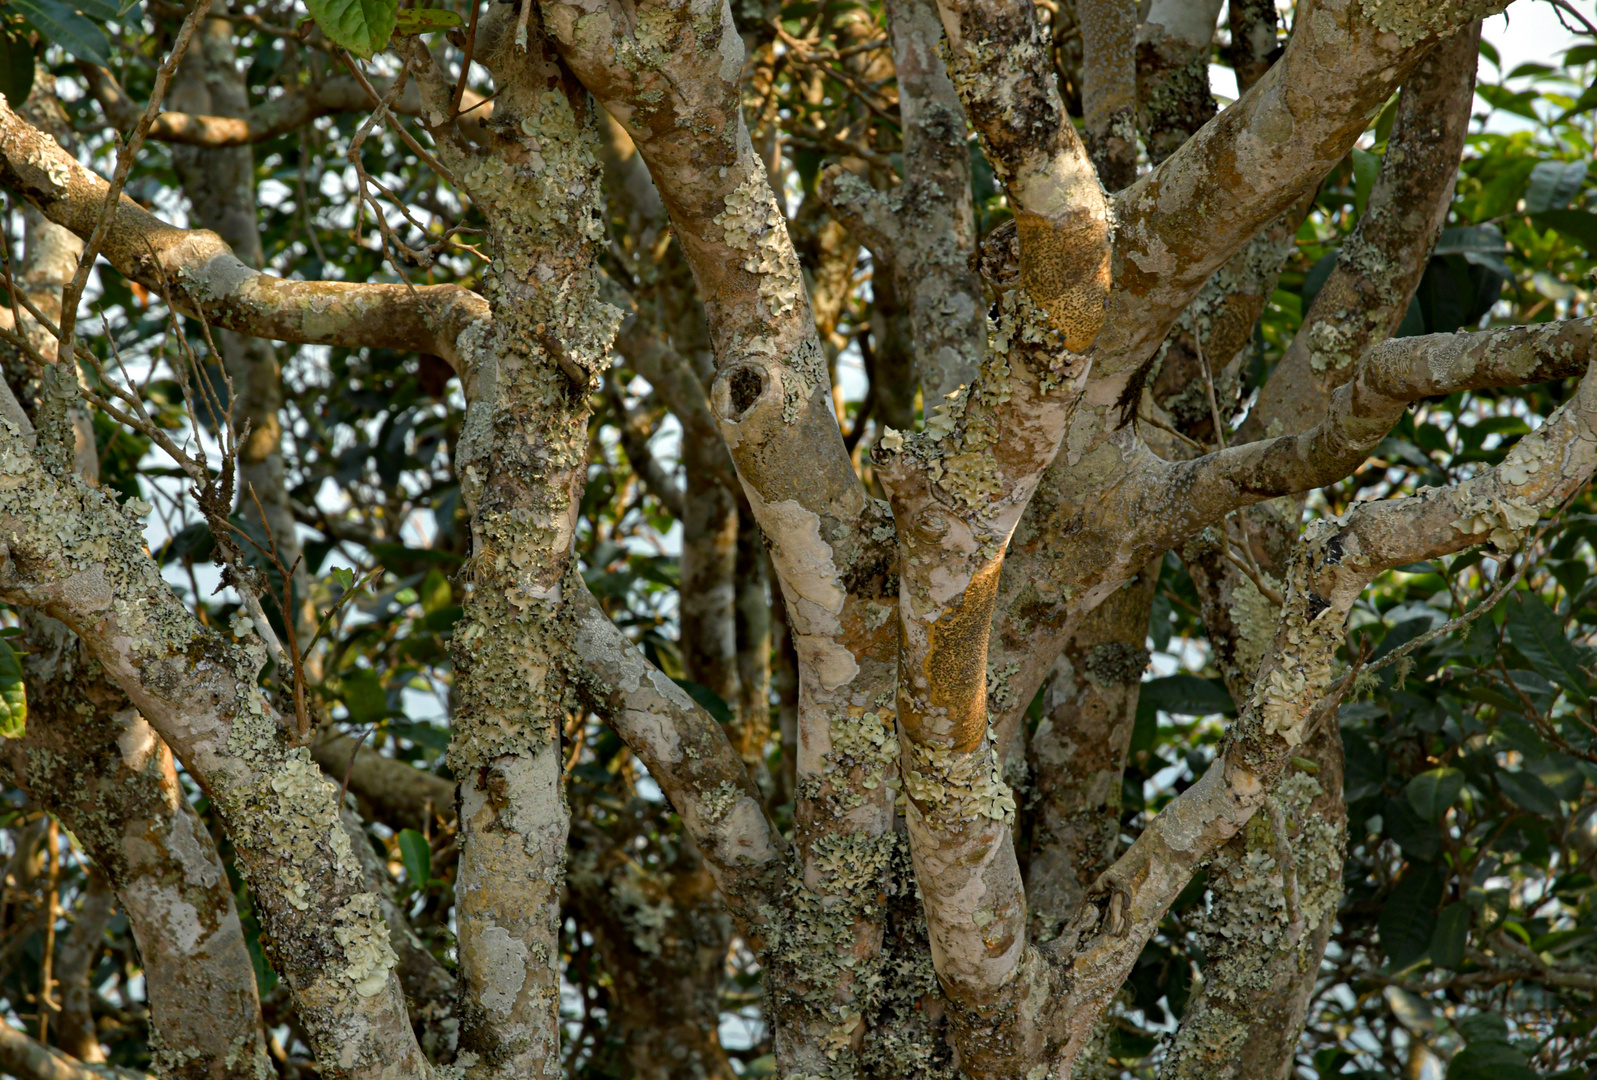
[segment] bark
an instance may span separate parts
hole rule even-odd
[[[587,466],[588,385],[605,369],[621,312],[604,301],[594,258],[605,233],[596,113],[586,95],[567,78],[540,31],[529,38],[518,36],[514,10],[496,5],[477,28],[476,55],[495,77],[497,114],[485,149],[472,148],[444,118],[452,89],[415,40],[406,47],[441,156],[487,219],[494,266],[483,282],[493,324],[471,340],[463,381],[469,408],[455,460],[472,529],[471,586],[451,645],[457,680],[448,762],[460,785],[456,912],[461,988],[460,1064],[472,1079],[559,1071],[559,1000],[561,897],[570,816],[561,787],[561,739],[572,664],[561,622],[578,578],[568,566]]]
[[[886,9],[892,37],[902,124],[904,174],[902,187],[885,196],[860,178],[837,170],[828,171],[820,193],[872,252],[874,264],[893,278],[893,291],[907,301],[913,332],[915,362],[927,418],[955,392],[972,384],[985,351],[986,331],[980,280],[967,263],[975,247],[975,227],[971,204],[969,152],[959,98],[936,48],[942,32],[930,0],[894,0]],[[893,423],[905,413],[889,404],[882,417],[887,424],[907,431],[910,425]],[[885,387],[876,393],[900,394],[896,388]]]
[[[87,870],[81,901],[69,934],[60,951],[56,967],[61,1006],[57,1022],[57,1043],[64,1052],[87,1064],[100,1064],[105,1060],[92,1011],[93,988],[92,983],[113,906],[113,892],[104,875],[96,866]]]
[[[1007,552],[989,653],[994,679],[993,716],[999,726],[1028,703],[1078,620],[1157,553],[1179,544],[1239,504],[1163,485],[1186,467],[1163,464],[1123,419],[1142,391],[1140,382],[1170,328],[1215,270],[1300,199],[1347,152],[1373,112],[1418,63],[1437,36],[1464,23],[1471,12],[1437,11],[1411,26],[1390,13],[1366,15],[1360,7],[1323,5],[1302,13],[1282,58],[1239,101],[1202,129],[1159,167],[1116,198],[1114,285],[1084,395],[1073,413],[1067,443],[1045,476]],[[1183,519],[1190,508],[1207,505],[1214,510]]]
[[[1113,860],[1120,836],[1123,773],[1137,710],[1141,677],[1149,658],[1144,646],[1159,565],[1156,561],[1089,615],[1056,662],[1044,703],[1044,713],[1028,749],[1035,805],[1026,888],[1033,940],[1041,944],[1053,939],[1079,909],[1086,892]]]
[[[236,848],[240,870],[252,889],[269,942],[268,955],[294,991],[297,1012],[314,1050],[353,1077],[425,1076],[428,1070],[410,1030],[375,896],[365,891],[358,866],[337,823],[334,786],[322,778],[303,750],[291,748],[279,718],[256,686],[265,651],[253,635],[235,643],[201,626],[173,594],[145,550],[140,521],[106,495],[59,467],[47,472],[10,425],[0,425],[0,600],[34,608],[67,624],[210,796]],[[47,375],[45,412],[71,396],[76,386]],[[180,948],[190,938],[175,934],[170,944]]]
[[[1306,314],[1305,323],[1262,391],[1256,411],[1261,421],[1244,428],[1244,436],[1269,431],[1273,421],[1289,432],[1301,430],[1325,412],[1332,389],[1346,381],[1365,346],[1390,334],[1401,321],[1426,266],[1452,200],[1459,159],[1469,124],[1480,29],[1478,21],[1463,29],[1430,51],[1405,84],[1384,158],[1363,217],[1340,252],[1337,265]]]
[[[1077,5],[1083,53],[1082,90],[1088,150],[1106,190],[1117,191],[1129,186],[1137,177],[1137,106],[1138,102],[1137,21],[1136,5],[1128,0],[1080,0]]]
[[[1203,991],[1190,1002],[1159,1076],[1165,1080],[1278,1080],[1290,1074],[1322,958],[1333,927],[1342,892],[1341,874],[1346,841],[1346,806],[1342,796],[1341,732],[1328,722],[1303,747],[1295,763],[1276,784],[1262,813],[1224,847],[1209,868],[1210,893],[1205,906],[1191,918],[1206,956]]]
[[[735,1074],[718,1040],[719,992],[726,968],[726,947],[733,931],[712,875],[690,839],[679,849],[670,867],[650,867],[633,857],[632,830],[613,840],[591,826],[575,828],[569,880],[574,905],[580,912],[579,923],[593,933],[607,973],[614,981],[616,1037],[623,1043],[634,1073],[641,1080],[730,1080]],[[664,824],[644,818],[641,806],[627,815],[641,825],[659,828]]]
[[[862,1025],[862,996],[881,962],[882,904],[892,804],[887,778],[893,761],[880,711],[890,703],[893,666],[889,598],[882,593],[885,545],[868,538],[884,512],[868,503],[837,426],[829,378],[791,240],[743,121],[738,95],[744,48],[727,5],[699,11],[660,0],[633,8],[598,0],[572,4],[551,1],[543,6],[545,20],[575,75],[622,124],[648,166],[703,299],[717,371],[709,397],[755,518],[767,539],[800,662],[795,903],[771,976],[778,1062],[785,1071],[822,1072]],[[663,64],[639,55],[639,20],[649,20],[648,40],[658,43]],[[678,116],[695,116],[691,132],[679,127]],[[856,727],[868,728],[866,739],[851,741]]]
[[[411,926],[403,910],[393,897],[393,885],[384,862],[356,816],[347,809],[340,813],[341,824],[360,862],[368,889],[380,898],[382,912],[397,959],[396,971],[403,989],[418,1041],[430,1058],[436,1061],[453,1059],[456,1050],[459,1027],[455,979],[435,957]]]
[[[1235,0],[1228,7],[1231,42],[1226,55],[1236,75],[1240,92],[1245,92],[1262,77],[1279,54],[1278,29],[1279,16],[1273,0]]]
[[[145,1080],[144,1074],[122,1068],[91,1067],[37,1041],[7,1024],[0,1026],[0,1068],[22,1080],[106,1080],[107,1076],[120,1080]]]
[[[1280,855],[1253,836],[1235,838],[1210,868],[1205,980],[1185,1019],[1164,1075],[1278,1078],[1289,1071],[1337,903],[1346,814],[1340,788],[1340,741],[1329,734],[1310,742],[1303,755],[1317,766],[1312,782],[1294,773],[1271,796],[1279,803],[1290,803],[1289,782],[1301,797],[1314,792],[1308,821],[1286,848],[1298,869],[1290,874]],[[1439,46],[1405,83],[1382,171],[1356,242],[1367,243],[1357,263],[1376,272],[1340,272],[1339,291],[1367,300],[1380,293],[1376,308],[1351,325],[1347,309],[1334,303],[1311,311],[1298,340],[1311,343],[1317,334],[1350,332],[1352,349],[1391,333],[1409,301],[1452,196],[1453,168],[1461,148],[1472,96],[1478,30],[1472,27]],[[1264,622],[1276,613],[1257,588],[1210,541],[1189,543],[1186,553],[1219,665],[1235,698],[1244,696],[1261,659]],[[1242,530],[1268,573],[1282,569],[1275,552],[1295,534],[1301,506],[1289,499],[1280,513],[1241,516]],[[1300,424],[1304,405],[1273,393],[1256,408],[1257,427],[1277,430],[1285,423]],[[1296,367],[1277,371],[1290,386],[1290,372],[1304,370],[1300,352]]]
[[[61,623],[29,615],[24,672],[30,708],[26,736],[6,743],[6,768],[18,786],[60,818],[111,885],[134,934],[149,991],[155,1064],[164,1074],[191,1080],[260,1080],[270,1072],[263,1039],[255,974],[226,872],[208,830],[186,801],[174,771],[171,752],[100,666]],[[69,1043],[65,1025],[59,1037],[63,1050],[86,1062],[101,1060],[88,1011],[88,959],[75,990],[65,974],[72,966],[62,957],[64,1000],[82,999],[74,1013],[89,1020]],[[92,890],[80,923],[87,933],[95,925]],[[101,911],[91,951],[97,953],[105,912]]]
[[[1138,118],[1151,161],[1156,165],[1165,160],[1216,114],[1216,106],[1209,87],[1208,62],[1221,3],[1216,0],[1185,2],[1181,0],[1154,0],[1136,34],[1136,58]]]

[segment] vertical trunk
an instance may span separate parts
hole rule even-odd
[[[1294,1056],[1341,895],[1341,874],[1346,835],[1340,732],[1331,723],[1303,747],[1302,757],[1309,765],[1291,767],[1273,789],[1265,807],[1226,846],[1209,866],[1210,892],[1207,903],[1191,920],[1206,954],[1204,991],[1191,1001],[1160,1074],[1161,1080],[1283,1080],[1292,1074]]]
[[[93,990],[92,981],[112,910],[113,892],[104,874],[95,866],[89,866],[80,906],[69,934],[60,951],[57,966],[60,1008],[57,1024],[57,1045],[68,1054],[84,1063],[97,1064],[105,1061],[92,1010]]]
[[[473,1078],[554,1075],[559,1072],[560,913],[569,818],[562,789],[560,736],[571,691],[562,618],[567,602],[569,561],[586,470],[588,383],[605,368],[620,313],[601,299],[594,258],[604,231],[596,114],[586,93],[572,83],[535,26],[530,44],[518,45],[514,9],[493,4],[476,37],[478,56],[494,75],[497,91],[494,120],[485,152],[439,136],[440,149],[488,220],[494,263],[483,284],[495,317],[491,330],[461,342],[468,410],[454,464],[472,520],[471,588],[452,644],[458,682],[448,763],[460,783],[456,910],[462,1002],[459,1062]],[[436,71],[426,69],[424,93],[447,93]],[[413,64],[430,62],[423,48],[409,50]]]
[[[976,244],[971,188],[970,150],[961,104],[937,48],[943,32],[931,0],[891,0],[887,5],[903,122],[904,183],[900,191],[904,241],[898,262],[903,293],[909,302],[914,334],[914,357],[923,392],[923,412],[929,420],[948,395],[973,384],[986,349],[986,322],[981,281],[967,261]]]
[[[1079,0],[1077,10],[1081,25],[1083,93],[1087,148],[1106,190],[1117,191],[1129,186],[1136,179],[1137,153],[1136,107],[1137,103],[1136,31],[1137,19],[1135,0]]]
[[[594,934],[606,974],[613,980],[612,1033],[622,1041],[635,1076],[642,1080],[732,1080],[734,1073],[718,1039],[719,995],[732,928],[711,873],[695,845],[685,836],[672,865],[660,868],[635,857],[631,830],[613,838],[595,827],[575,827],[569,890],[581,924]],[[644,820],[638,824],[663,829],[664,823]]]
[[[1209,84],[1208,67],[1211,45],[1222,0],[1154,0],[1137,35],[1139,121],[1150,158],[1156,166],[1169,156],[1217,112]]]
[[[186,801],[176,776],[170,750],[66,628],[52,619],[30,616],[24,670],[30,709],[26,736],[6,744],[6,765],[20,787],[64,822],[112,886],[133,930],[149,991],[155,1064],[164,1074],[183,1080],[259,1080],[270,1072],[263,1042],[255,976],[227,875],[206,827]],[[96,1044],[89,1032],[78,1032],[82,1051]]]
[[[1049,942],[1077,912],[1089,887],[1112,862],[1119,839],[1123,773],[1138,702],[1141,676],[1149,658],[1144,646],[1159,564],[1157,560],[1087,616],[1055,665],[1042,719],[1029,747],[1036,805],[1026,889],[1034,941]]]

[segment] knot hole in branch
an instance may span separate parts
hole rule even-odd
[[[714,405],[721,418],[730,423],[737,423],[746,418],[765,395],[771,381],[769,370],[761,366],[746,362],[729,366],[717,377],[713,390]]]

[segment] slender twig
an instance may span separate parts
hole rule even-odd
[[[188,47],[194,33],[211,8],[212,0],[196,0],[195,5],[184,20],[166,60],[157,71],[150,99],[130,138],[118,151],[116,164],[99,217],[82,251],[74,277],[63,293],[58,357],[69,358],[74,356],[73,337],[77,307],[101,247],[108,235],[125,185],[136,156],[157,116],[171,80]]]
[[[388,113],[385,117],[387,124],[418,157],[438,174],[458,188],[460,184],[450,171],[419,143],[392,114]],[[339,55],[342,61],[355,77],[374,105],[380,108],[382,104],[382,98],[376,91],[347,50],[341,50]]]
[[[452,121],[460,115],[460,107],[468,82],[470,68],[473,61],[475,40],[481,5],[480,0],[470,0],[471,12],[464,47],[460,74],[452,97],[450,115]]]
[[[1471,623],[1488,612],[1516,586],[1534,561],[1532,554],[1550,528],[1589,485],[1589,481],[1574,493],[1548,518],[1528,544],[1523,546],[1521,560],[1511,576],[1503,582],[1476,608],[1408,641],[1370,666],[1369,670],[1374,672],[1394,663],[1434,640],[1447,635]]]

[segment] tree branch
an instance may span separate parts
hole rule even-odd
[[[291,281],[259,273],[242,263],[213,232],[178,229],[163,222],[123,195],[113,218],[101,251],[118,271],[160,295],[170,286],[172,302],[184,312],[221,327],[254,336],[291,342],[423,351],[459,364],[456,340],[463,331],[487,318],[487,304],[476,294],[455,285],[416,287],[364,283]],[[0,183],[23,195],[52,221],[83,237],[93,232],[107,194],[107,182],[77,163],[47,135],[22,120],[6,105],[0,105]]]
[[[337,818],[336,788],[317,771],[303,750],[290,750],[285,728],[256,685],[265,657],[257,641],[236,645],[201,627],[164,581],[146,551],[141,524],[104,492],[73,476],[55,476],[42,469],[13,427],[0,425],[0,595],[6,602],[35,607],[69,625],[183,762],[222,816],[257,901],[274,964],[294,989],[298,1011],[314,1050],[322,1060],[353,1062],[347,1072],[354,1078],[427,1077],[430,1072],[411,1032],[376,896],[368,893]]]
[[[768,906],[779,893],[785,842],[764,813],[762,799],[742,761],[715,720],[674,683],[652,666],[601,610],[585,588],[573,600],[573,648],[583,659],[579,686],[585,702],[609,724],[649,770],[710,865],[730,911],[744,932],[758,943],[770,930],[773,915]]]
[[[300,129],[321,116],[371,110],[372,102],[366,91],[353,76],[335,75],[288,91],[248,109],[242,116],[217,115],[169,109],[157,115],[146,137],[156,141],[211,149],[257,144]],[[109,70],[94,64],[80,63],[78,67],[90,92],[114,127],[125,130],[138,120],[138,109]],[[462,95],[462,110],[473,110],[462,118],[475,131],[492,115],[493,103],[468,88]],[[418,88],[409,84],[390,108],[400,116],[421,117],[423,105]],[[369,81],[378,94],[386,94],[393,80],[376,76]]]
[[[1360,504],[1340,521],[1321,520],[1309,526],[1286,581],[1286,603],[1269,653],[1240,716],[1227,733],[1219,757],[1201,779],[1162,810],[1095,887],[1075,924],[1048,950],[1068,971],[1061,1008],[1064,1066],[1080,1052],[1097,1017],[1198,865],[1238,832],[1258,808],[1302,740],[1316,710],[1335,707],[1332,661],[1344,638],[1347,614],[1370,580],[1394,566],[1451,553],[1487,540],[1508,548],[1544,513],[1555,510],[1597,470],[1597,378],[1589,368],[1574,399],[1512,449],[1502,464],[1450,489],[1428,489],[1412,496]]]

